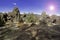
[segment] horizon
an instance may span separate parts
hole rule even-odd
[[[28,14],[28,13],[32,14],[32,13],[37,15],[41,15],[42,13],[43,12],[46,12],[47,15],[52,16],[53,15],[60,16],[60,14],[49,14],[45,11],[44,11],[41,12],[41,13],[29,12],[21,12],[19,9],[21,15],[22,14]],[[0,12],[1,13],[5,13],[9,14],[7,13],[14,11],[12,10],[10,11],[5,12],[7,11],[4,12]]]

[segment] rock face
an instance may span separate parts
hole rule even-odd
[[[15,7],[13,11],[15,19],[14,17],[15,22],[16,21],[20,21],[20,14],[19,9]]]
[[[11,21],[16,22],[20,21],[20,13],[18,8],[16,7],[15,7],[12,12],[8,13],[8,20],[10,18]]]
[[[51,18],[52,23],[54,23],[58,25],[60,25],[60,16],[52,15]]]

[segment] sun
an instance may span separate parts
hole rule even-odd
[[[54,10],[54,6],[52,5],[49,7],[51,11]]]

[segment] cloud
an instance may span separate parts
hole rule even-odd
[[[13,5],[16,5],[16,3],[13,3]]]

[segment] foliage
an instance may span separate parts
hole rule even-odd
[[[33,22],[34,22],[34,23],[38,21],[36,16],[32,13],[33,14],[28,14],[25,21],[27,22],[31,22],[29,23]]]
[[[40,18],[40,24],[46,25],[45,24],[47,25],[49,23],[50,19],[48,15],[46,14],[47,13],[43,11]]]

